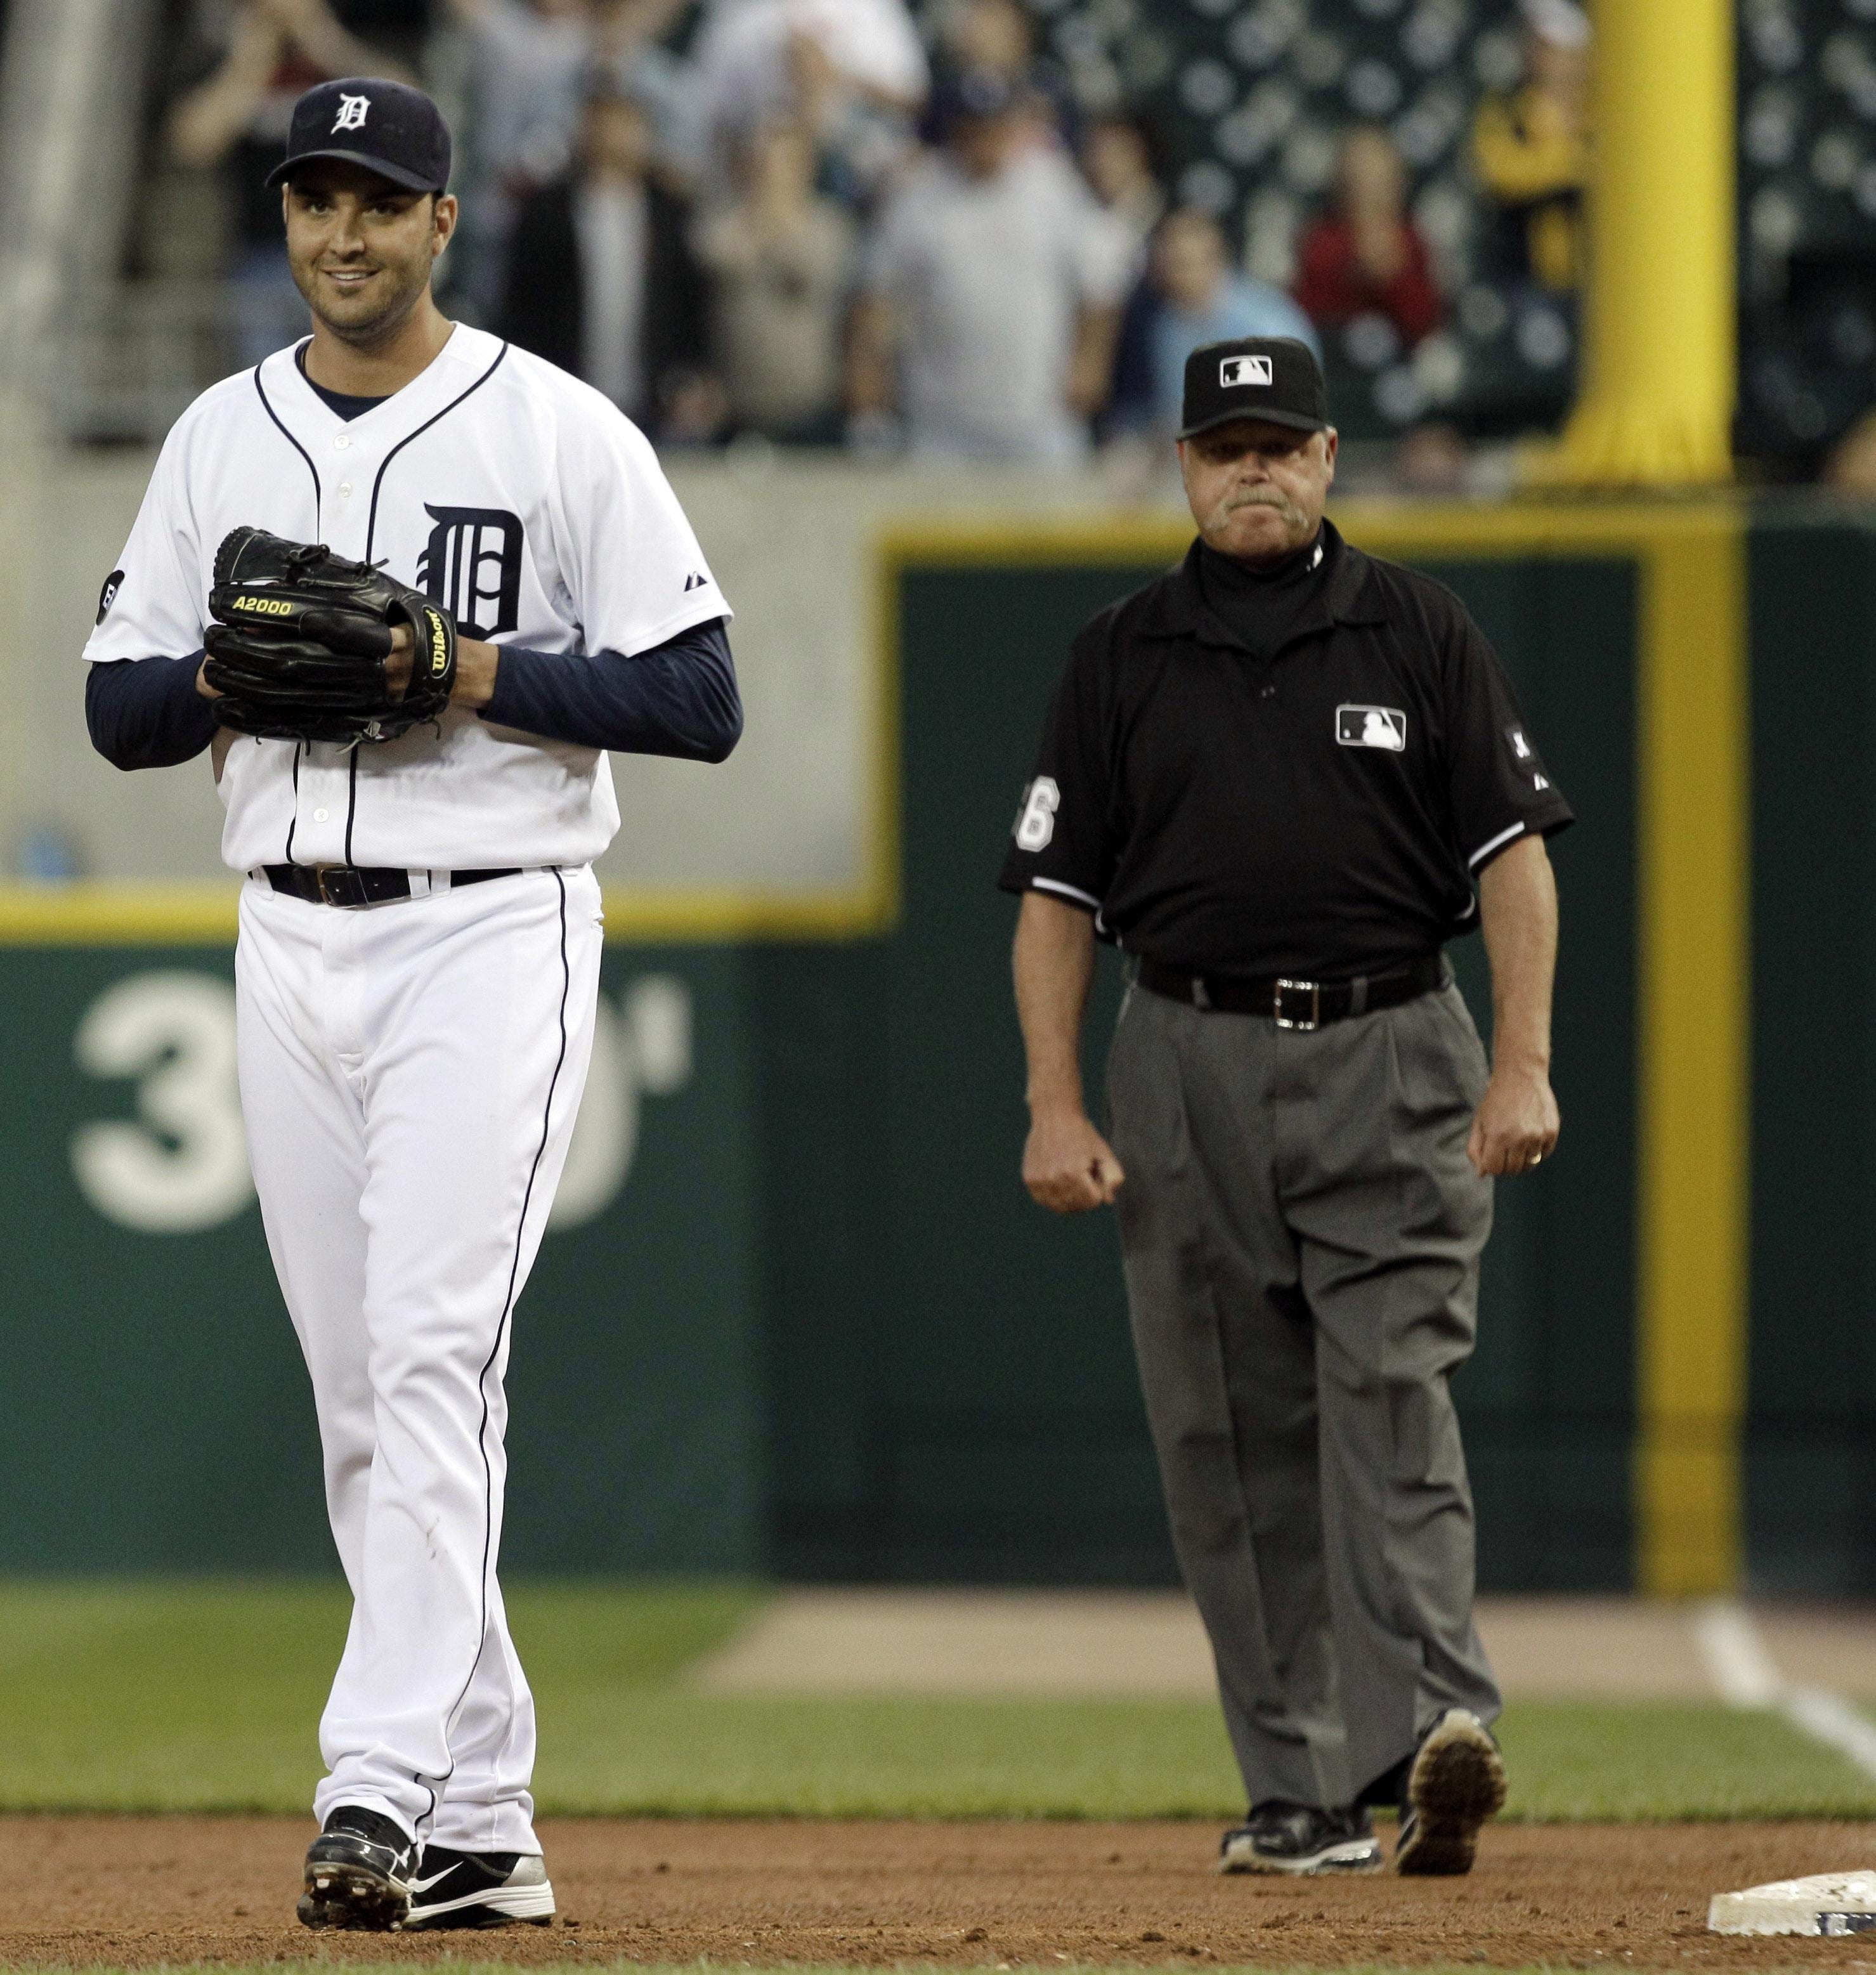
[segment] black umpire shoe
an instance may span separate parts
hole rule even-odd
[[[1365,1809],[1324,1810],[1272,1799],[1251,1809],[1247,1824],[1226,1832],[1221,1843],[1220,1871],[1293,1875],[1364,1874],[1380,1871],[1383,1861]]]
[[[1396,1872],[1407,1875],[1461,1875],[1469,1871],[1474,1862],[1478,1833],[1483,1823],[1503,1808],[1506,1796],[1506,1771],[1496,1740],[1474,1714],[1461,1708],[1448,1709],[1423,1738],[1408,1770],[1394,1862]]]
[[[342,1806],[329,1814],[322,1832],[309,1848],[305,1865],[305,1889],[297,1905],[297,1916],[304,1925],[315,1930],[393,1931],[402,1924],[407,1908],[414,1842],[393,1820],[376,1811]]]
[[[410,1905],[401,1926],[403,1931],[494,1927],[521,1921],[544,1926],[550,1924],[555,1912],[554,1894],[541,1857],[508,1853],[470,1854],[433,1843],[426,1845],[410,1883]]]

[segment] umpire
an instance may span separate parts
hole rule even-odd
[[[1338,449],[1316,360],[1297,340],[1250,338],[1201,347],[1187,362],[1179,462],[1199,538],[1178,567],[1093,618],[1073,642],[1000,880],[1022,896],[1014,956],[1031,1116],[1022,1176],[1037,1201],[1063,1214],[1115,1204],[1142,1382],[1181,1568],[1206,1623],[1250,1813],[1222,1840],[1222,1869],[1293,1873],[1380,1870],[1369,1807],[1400,1805],[1399,1872],[1461,1874],[1506,1787],[1491,1724],[1500,1698],[1474,1625],[1474,1511],[1448,1380],[1474,1346],[1479,1259],[1491,1224],[1493,1180],[1535,1168],[1556,1143],[1559,1116],[1547,1079],[1557,902],[1544,840],[1572,817],[1541,763],[1494,652],[1451,590],[1350,546],[1323,517]],[[1109,1144],[1084,1109],[1077,1047],[1097,931],[1126,949],[1132,978],[1109,1063]],[[1495,1052],[1491,1067],[1441,949],[1481,925],[1493,981]]]

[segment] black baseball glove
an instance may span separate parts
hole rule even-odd
[[[377,569],[338,557],[323,545],[296,544],[251,527],[233,530],[220,544],[215,564],[205,678],[222,696],[212,702],[218,723],[246,734],[345,744],[394,739],[419,724],[436,721],[451,693],[456,672],[457,631],[449,612]],[[396,626],[409,624],[415,639],[411,679],[402,695],[393,694],[385,670]]]

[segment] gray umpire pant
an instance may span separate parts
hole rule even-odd
[[[1474,1174],[1464,1150],[1488,1070],[1464,1000],[1450,983],[1441,991],[1309,1033],[1280,1029],[1269,1018],[1196,1009],[1135,986],[1124,1005],[1108,1069],[1112,1142],[1127,1176],[1115,1203],[1136,1351],[1178,1555],[1213,1645],[1224,1714],[1250,1800],[1343,1806],[1396,1769],[1440,1711],[1457,1704],[1493,1720],[1500,1699],[1473,1623],[1474,1530],[1471,1498],[1448,1381],[1474,1343],[1478,1261],[1491,1224],[1492,1184]]]

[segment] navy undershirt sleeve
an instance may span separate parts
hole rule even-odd
[[[195,692],[195,680],[203,654],[187,656],[97,662],[90,666],[86,684],[86,715],[90,737],[96,750],[120,770],[171,766],[189,760],[209,747],[216,725],[211,703]]]
[[[502,645],[493,698],[480,714],[485,721],[573,744],[715,763],[725,759],[741,734],[744,716],[724,619],[690,628],[645,652],[629,656],[608,649],[589,655],[557,655]]]
[[[583,746],[713,762],[725,759],[742,731],[742,708],[723,619],[690,629],[658,647],[631,658],[609,650],[586,656],[568,656],[502,646],[494,696],[481,717],[494,723]],[[207,748],[216,728],[211,705],[194,691],[201,654],[187,657],[94,664],[87,681],[87,721],[95,748],[124,770],[172,765],[189,759]]]

